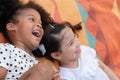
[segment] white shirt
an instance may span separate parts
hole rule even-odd
[[[26,52],[21,49],[18,48],[8,43],[4,44],[0,44],[0,66],[1,66],[7,69],[8,71],[7,75],[5,79],[6,80],[18,80],[18,78],[30,68],[34,65],[38,63],[38,62],[34,57],[30,55]]]
[[[93,50],[93,49],[86,46],[82,46],[82,44],[80,48],[81,48],[81,55],[79,59],[78,58],[79,64],[80,65],[76,68],[72,69],[61,67],[60,68],[60,77],[61,79],[59,80],[110,80],[104,71],[99,67],[98,63],[98,59],[97,59],[95,50]]]

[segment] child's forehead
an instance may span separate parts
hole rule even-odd
[[[63,29],[60,35],[61,40],[62,39],[61,43],[63,46],[67,46],[72,39],[74,39],[74,34],[72,30],[70,29],[72,28],[67,27]]]
[[[21,9],[17,11],[18,14],[23,15],[39,15],[40,16],[39,12],[36,10],[32,8],[23,8],[25,9]]]
[[[33,11],[38,11],[36,9],[32,8],[21,8],[16,11],[17,12],[27,12],[32,10]]]
[[[60,34],[62,36],[60,37],[66,39],[67,37],[67,39],[72,36],[74,35],[74,34],[71,28],[67,26],[64,28],[63,29]]]

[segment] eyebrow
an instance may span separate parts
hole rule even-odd
[[[27,14],[27,16],[31,16],[35,18],[35,16],[31,14]]]
[[[26,16],[31,16],[35,18],[36,20],[36,18],[33,14],[29,14]],[[41,20],[41,18],[39,23],[42,24]]]

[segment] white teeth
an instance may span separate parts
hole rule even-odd
[[[40,36],[40,32],[38,30],[34,30],[32,33],[34,36],[39,37]]]
[[[35,30],[34,32],[38,33],[39,34],[40,34],[39,31]]]

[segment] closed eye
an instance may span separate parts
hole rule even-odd
[[[74,39],[72,39],[69,43],[70,47],[74,42]]]
[[[30,21],[35,22],[35,19],[33,18],[29,18],[29,20],[32,20]]]
[[[71,46],[73,44],[73,40],[70,44]]]

